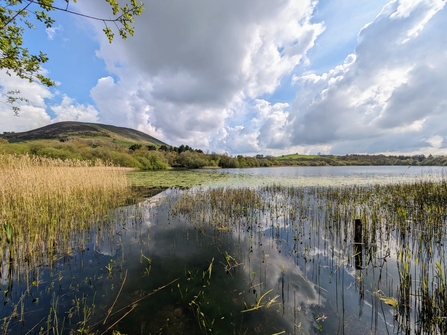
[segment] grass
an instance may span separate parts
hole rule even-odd
[[[428,178],[421,178],[412,182],[384,185],[324,187],[291,187],[275,185],[247,188],[208,188],[193,189],[185,193],[174,206],[171,213],[182,216],[199,227],[209,225],[214,226],[217,231],[246,231],[253,235],[255,230],[277,232],[276,238],[280,239],[279,229],[289,232],[295,242],[288,241],[294,248],[293,252],[306,258],[310,258],[309,251],[317,248],[318,233],[327,236],[327,241],[340,251],[339,260],[335,260],[336,268],[333,272],[339,272],[340,267],[353,265],[358,256],[362,265],[357,269],[359,281],[365,280],[369,272],[379,271],[378,280],[374,285],[380,302],[393,308],[398,331],[406,333],[447,333],[446,315],[447,309],[446,249],[447,219],[447,183],[444,175],[435,180]],[[362,241],[360,251],[355,249],[354,226],[356,219],[361,220]],[[394,265],[397,280],[381,283],[382,269],[389,267]],[[261,306],[260,300],[252,307],[256,309]]]
[[[316,159],[321,157],[319,156],[313,155],[295,154],[290,154],[288,155],[284,155],[276,157],[276,159],[280,160],[291,159]]]
[[[97,162],[96,164],[74,160],[59,160],[26,156],[0,155],[0,226],[1,232],[0,249],[3,266],[9,267],[9,272],[15,279],[37,264],[51,264],[53,258],[60,254],[70,254],[73,248],[82,248],[83,243],[77,233],[89,228],[91,224],[103,219],[111,208],[115,208],[123,202],[129,191],[128,184],[124,169]]]

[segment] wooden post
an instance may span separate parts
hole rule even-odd
[[[363,267],[363,252],[362,231],[362,223],[360,219],[355,219],[354,224],[354,246],[355,262],[355,266],[356,270],[361,270]]]

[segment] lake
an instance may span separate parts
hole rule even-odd
[[[72,252],[59,255],[51,262],[35,267],[12,269],[4,258],[2,266],[3,305],[1,311],[4,334],[68,334],[72,333],[123,334],[399,334],[446,332],[447,304],[446,300],[445,231],[446,212],[444,170],[436,167],[400,167],[288,167],[183,171],[137,172],[139,178],[152,178],[158,182],[169,174],[181,180],[197,174],[202,186],[188,189],[169,189],[143,202],[111,211],[109,216],[82,233],[82,245],[73,245]],[[436,185],[422,185],[413,193],[419,182],[437,180]]]
[[[440,177],[445,169],[442,167],[376,166],[325,166],[317,167],[292,166],[288,167],[255,168],[245,169],[219,169],[215,172],[229,176],[228,180],[224,180],[217,185],[233,185],[242,182],[242,186],[262,185],[273,183],[279,183],[283,185],[306,186],[313,186],[320,185],[324,186],[331,185],[374,184],[380,184],[406,182],[414,180],[415,178]],[[206,170],[200,170],[199,173]],[[216,183],[210,182],[215,185]]]

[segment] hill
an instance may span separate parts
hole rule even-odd
[[[128,128],[109,125],[81,122],[67,121],[52,124],[26,132],[12,133],[7,132],[0,134],[0,138],[4,138],[10,143],[40,140],[58,140],[62,142],[79,138],[95,138],[124,145],[128,145],[136,143],[144,145],[165,145],[167,144],[143,132]]]
[[[297,153],[278,157],[258,155],[254,156],[241,156],[233,157],[226,154],[206,153],[199,149],[194,149],[186,145],[170,146],[155,138],[138,130],[101,124],[68,121],[57,123],[25,132],[15,133],[3,133],[0,137],[0,155],[7,154],[20,155],[24,154],[65,160],[70,159],[109,162],[119,166],[148,170],[157,170],[170,168],[193,168],[212,167],[235,168],[281,166],[327,166],[364,165],[420,165],[447,166],[447,156],[417,155],[407,156],[403,155],[395,156],[355,154],[341,156],[329,155],[301,155]]]

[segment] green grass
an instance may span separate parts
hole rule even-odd
[[[288,155],[284,155],[276,157],[275,158],[279,160],[292,159],[316,159],[321,158],[321,156],[311,155],[294,154],[290,154]]]

